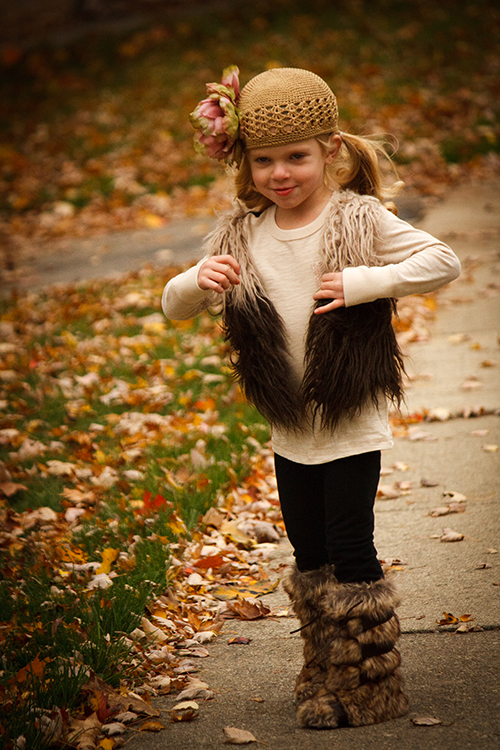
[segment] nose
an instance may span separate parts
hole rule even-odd
[[[286,165],[282,162],[276,162],[273,167],[272,176],[275,180],[282,180],[287,179],[289,175],[289,171]]]

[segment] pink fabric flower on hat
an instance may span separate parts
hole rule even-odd
[[[190,122],[197,131],[194,138],[194,146],[198,152],[227,163],[240,163],[242,148],[239,138],[240,127],[237,103],[239,95],[239,68],[233,65],[224,69],[221,83],[207,83],[207,98],[201,101],[190,115]]]

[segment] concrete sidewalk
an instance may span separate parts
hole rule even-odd
[[[200,676],[215,692],[215,700],[200,703],[200,718],[188,723],[172,724],[158,735],[136,734],[127,743],[128,750],[156,750],[167,747],[179,750],[200,750],[224,746],[223,726],[233,726],[251,731],[260,744],[272,750],[319,750],[334,747],[338,750],[457,750],[492,750],[500,747],[500,521],[499,504],[500,446],[499,389],[500,356],[498,337],[500,330],[500,183],[455,191],[419,224],[450,244],[460,257],[464,268],[463,276],[440,294],[440,303],[429,341],[408,346],[411,359],[408,368],[414,379],[408,393],[408,413],[436,410],[435,416],[455,418],[418,424],[395,439],[395,448],[383,455],[384,485],[404,482],[401,496],[376,502],[376,541],[380,559],[397,558],[402,562],[396,580],[403,599],[401,609],[403,668],[411,704],[409,716],[377,726],[321,732],[299,729],[295,717],[291,691],[301,664],[301,641],[294,618],[278,618],[252,622],[229,620],[210,650],[210,658],[200,660]],[[445,612],[471,616],[479,632],[458,633],[437,624]],[[448,504],[453,497],[443,493],[459,493],[465,496],[465,512],[433,517],[429,510]],[[283,542],[270,564],[270,574],[291,557],[290,546]],[[168,724],[168,709],[176,703],[175,695],[153,700]],[[288,604],[282,588],[264,599],[275,610]],[[446,544],[439,539],[445,526],[465,536],[461,541]],[[411,719],[424,716],[437,717],[442,723],[437,726],[415,726]],[[252,639],[248,645],[228,645],[228,641],[237,634]]]

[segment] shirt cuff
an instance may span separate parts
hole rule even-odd
[[[364,266],[348,267],[343,270],[343,279],[345,306],[349,307],[374,301],[381,298],[385,298],[394,296],[394,286],[393,269],[392,264],[380,267],[368,267]]]

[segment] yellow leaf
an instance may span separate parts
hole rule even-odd
[[[96,572],[98,574],[102,573],[109,574],[112,564],[116,559],[119,553],[119,549],[107,548],[101,551],[102,563]]]
[[[58,545],[56,548],[56,551],[59,557],[62,562],[68,562],[76,564],[82,564],[87,561],[85,556],[79,548],[67,546],[62,546]]]
[[[225,537],[227,537],[238,546],[246,549],[250,549],[255,546],[256,542],[246,534],[237,528],[237,522],[233,521],[225,521],[220,528],[220,533]]]
[[[179,536],[179,535],[187,533],[187,529],[185,525],[183,520],[173,511],[170,516],[167,525],[166,523],[167,527],[171,529],[175,534]]]
[[[103,750],[111,750],[115,747],[115,743],[113,739],[109,738],[105,738],[105,739],[100,740],[99,745],[100,748],[103,748]]]

